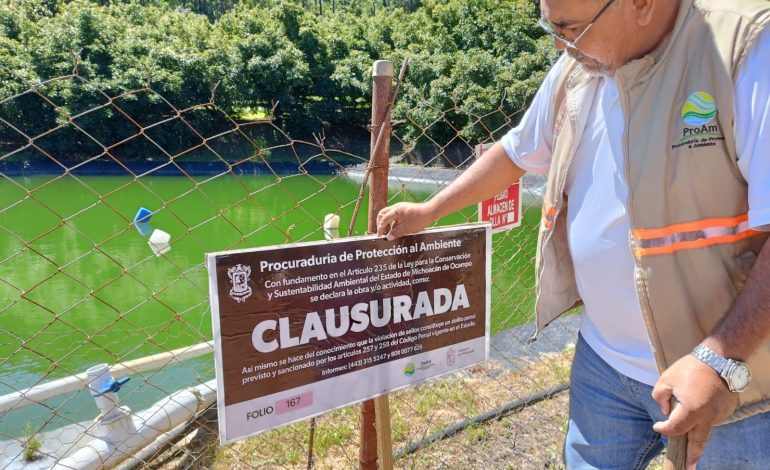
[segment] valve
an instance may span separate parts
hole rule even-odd
[[[112,381],[107,383],[98,393],[94,395],[96,397],[101,396],[107,393],[117,393],[121,388],[126,383],[130,380],[130,377],[124,377]]]

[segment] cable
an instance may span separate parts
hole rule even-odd
[[[415,452],[424,446],[451,436],[474,424],[479,424],[494,419],[499,418],[508,413],[531,405],[548,398],[569,388],[569,383],[563,383],[550,388],[527,396],[522,399],[514,401],[502,406],[456,424],[435,433],[419,441],[412,443],[408,446],[400,449],[394,454],[394,460]]]

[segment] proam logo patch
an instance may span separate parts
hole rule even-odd
[[[701,126],[709,123],[716,116],[717,110],[716,104],[714,99],[709,93],[703,92],[695,92],[690,94],[681,109],[681,116],[684,122],[691,126]]]
[[[715,99],[710,93],[699,91],[690,94],[682,105],[680,113],[684,125],[680,130],[680,135],[671,145],[671,149],[687,148],[708,147],[716,145],[718,141],[723,141],[724,137],[717,122],[713,122],[718,111]]]

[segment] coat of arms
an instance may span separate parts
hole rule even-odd
[[[251,267],[239,264],[229,268],[227,272],[231,282],[232,286],[229,293],[231,297],[239,303],[243,302],[252,295],[252,290],[249,284],[249,277],[251,273]]]

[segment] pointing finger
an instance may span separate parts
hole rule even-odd
[[[392,224],[393,215],[393,211],[390,211],[389,208],[384,208],[379,212],[377,219],[377,235],[380,236],[385,235],[389,230]]]

